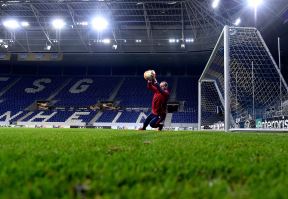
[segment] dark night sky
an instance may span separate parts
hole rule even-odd
[[[285,77],[287,82],[288,80],[288,19],[282,18],[277,18],[279,19],[270,24],[265,29],[262,33],[263,36],[265,41],[273,56],[277,64],[278,64],[278,44],[277,46],[278,41],[277,40],[279,36],[281,40],[281,51],[282,73]]]

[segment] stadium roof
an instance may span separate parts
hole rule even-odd
[[[109,0],[13,0],[9,1],[0,1],[1,22],[0,27],[0,52],[48,52],[93,52],[173,52],[200,51],[213,48],[220,33],[224,25],[234,25],[236,18],[241,18],[241,26],[252,26],[256,25],[259,30],[264,29],[267,25],[283,15],[287,11],[288,5],[287,0],[266,0],[262,6],[257,10],[257,20],[254,19],[254,9],[248,8],[246,0],[220,0],[217,8],[212,7],[213,0]],[[94,17],[100,16],[108,21],[108,28],[102,32],[98,32],[91,28],[91,23]],[[52,24],[52,20],[57,18],[62,19],[64,23],[63,29],[55,29]],[[5,20],[15,20],[19,26],[17,29],[9,29],[4,25]]]

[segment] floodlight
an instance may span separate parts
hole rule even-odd
[[[177,41],[174,39],[169,39],[169,43],[175,43]]]
[[[98,32],[102,31],[106,29],[108,25],[108,21],[105,19],[101,17],[97,17],[93,19],[92,22],[92,28],[98,31]]]
[[[263,0],[248,0],[248,4],[251,8],[252,7],[256,8],[263,3]]]
[[[238,17],[234,23],[235,26],[237,26],[241,23],[241,19],[239,18]]]
[[[0,39],[0,43],[3,43],[3,39]]]
[[[81,22],[77,22],[76,25],[88,26],[88,22],[87,21],[83,21]]]
[[[192,38],[188,38],[184,41],[187,43],[193,43],[194,41],[194,39]]]
[[[214,0],[212,4],[212,8],[214,8],[214,9],[218,7],[220,0]]]
[[[173,5],[177,3],[176,1],[172,1],[167,3],[169,5]]]
[[[88,26],[88,22],[86,21],[82,21],[84,22],[79,23],[84,26]]]
[[[110,44],[111,40],[110,42],[110,39],[104,39],[101,41],[105,44]]]
[[[22,27],[28,27],[29,25],[30,24],[26,21],[22,21],[21,24]]]
[[[52,22],[52,24],[54,28],[59,30],[63,28],[65,26],[65,22],[61,19],[54,19]]]
[[[52,44],[46,44],[46,47],[45,45],[44,50],[50,51],[52,46],[50,45]]]
[[[4,20],[3,24],[5,28],[9,29],[14,30],[18,28],[19,28],[19,24],[16,20],[12,19],[10,19],[5,21]]]

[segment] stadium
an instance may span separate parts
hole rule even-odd
[[[97,0],[2,0],[0,4],[0,160],[0,198],[287,198],[288,172],[287,156],[288,106],[288,6],[287,0]]]

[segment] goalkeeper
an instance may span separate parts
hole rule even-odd
[[[153,92],[154,94],[152,102],[152,111],[146,119],[144,123],[142,128],[138,129],[141,130],[146,130],[146,127],[150,124],[151,128],[156,128],[160,131],[163,129],[164,123],[163,123],[165,119],[168,99],[169,98],[168,83],[165,81],[163,81],[159,84],[156,79],[155,76],[152,80],[148,80],[147,84],[147,88]]]

